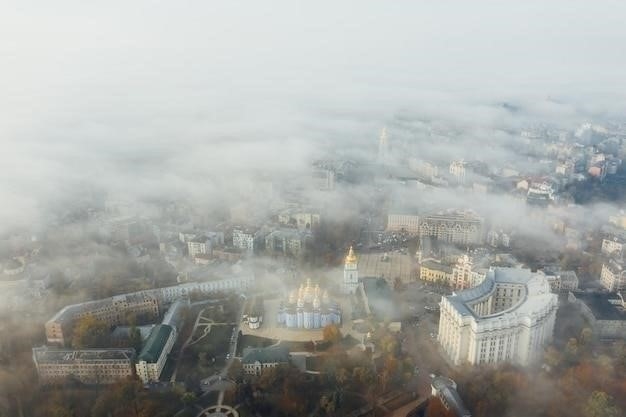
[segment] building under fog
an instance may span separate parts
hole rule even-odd
[[[484,220],[473,212],[469,210],[447,210],[425,216],[420,220],[420,237],[431,237],[443,242],[464,245],[477,245],[482,244],[484,238],[483,233]]]
[[[544,274],[534,273],[527,269],[515,268],[496,268],[488,271],[484,280],[479,286],[448,296],[442,297],[438,339],[443,349],[454,364],[466,363],[473,364],[509,362],[524,365],[531,363],[540,357],[544,345],[552,340],[557,304],[557,295],[552,293],[549,283]]]
[[[317,329],[322,328],[328,325],[341,323],[341,309],[339,305],[330,299],[326,290],[322,290],[318,284],[313,285],[309,278],[306,283],[302,283],[299,289],[291,291],[287,300],[280,305],[277,315],[277,323],[288,328],[313,329]]]

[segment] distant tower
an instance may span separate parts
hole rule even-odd
[[[386,128],[384,127],[381,132],[380,138],[379,138],[378,161],[381,163],[385,163],[389,161],[390,154],[390,150],[389,137],[388,139]]]
[[[351,245],[348,254],[345,259],[344,272],[344,278],[343,282],[342,289],[345,294],[354,294],[358,286],[358,273],[357,258]]]

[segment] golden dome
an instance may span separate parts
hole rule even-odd
[[[345,260],[345,263],[348,264],[354,264],[357,262],[357,258],[355,254],[352,246],[350,246],[348,254]]]

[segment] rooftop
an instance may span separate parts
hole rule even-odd
[[[574,296],[588,307],[591,311],[596,320],[626,320],[626,312],[623,307],[620,306],[621,300],[616,293],[592,292],[573,292]]]
[[[173,331],[172,326],[161,324],[154,327],[138,358],[139,361],[144,361],[149,363],[153,363],[157,361],[161,355],[170,335]]]
[[[289,359],[289,351],[287,347],[282,345],[273,346],[264,348],[244,348],[242,360],[242,364],[251,364],[256,362],[265,363],[286,363]]]
[[[531,314],[535,311],[556,301],[556,295],[551,293],[550,287],[545,275],[538,273],[532,273],[529,269],[519,268],[499,268],[501,267],[488,270],[486,277],[481,284],[475,287],[461,291],[459,293],[445,297],[454,307],[458,313],[464,316],[472,316],[478,319],[486,319],[507,314],[520,314],[524,315]],[[523,285],[525,290],[525,294],[522,300],[506,310],[501,311],[485,316],[478,316],[471,307],[475,302],[489,296],[495,291],[497,284],[512,284]]]
[[[131,360],[135,355],[134,349],[93,349],[73,350],[50,348],[46,346],[36,348],[33,348],[33,355],[37,363],[71,363],[79,361],[84,362],[89,362],[109,360]]]

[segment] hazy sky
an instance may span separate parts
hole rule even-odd
[[[483,104],[504,100],[528,104],[529,113],[570,120],[581,114],[620,114],[626,110],[626,3],[618,1],[308,1],[102,1],[3,1],[0,5],[0,185],[0,200],[11,202],[0,207],[0,224],[35,213],[39,196],[54,193],[59,184],[85,179],[103,183],[112,188],[132,185],[141,190],[167,183],[173,187],[189,186],[189,180],[213,171],[207,167],[238,167],[273,165],[278,157],[297,165],[313,151],[313,139],[374,142],[379,128],[401,108],[454,119],[494,122],[499,116],[484,109]],[[164,161],[159,173],[132,173],[119,165],[144,161]]]

